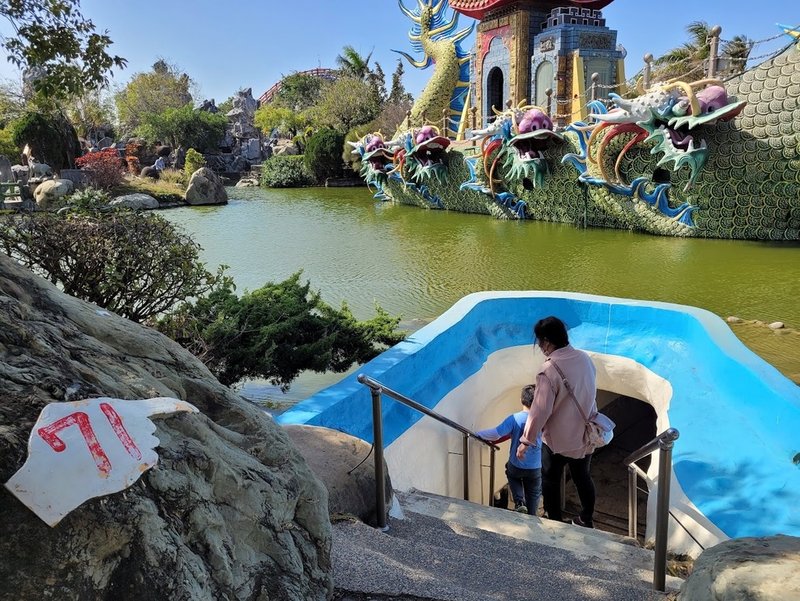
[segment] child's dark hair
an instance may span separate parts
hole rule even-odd
[[[530,384],[523,387],[521,393],[521,402],[526,408],[530,408],[532,404],[534,398],[535,388],[535,384]]]

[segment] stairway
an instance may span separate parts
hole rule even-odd
[[[390,520],[390,530],[385,533],[355,521],[340,521],[333,524],[334,583],[339,599],[355,598],[428,599],[439,601],[469,601],[545,599],[549,601],[646,601],[667,599],[668,595],[652,590],[653,554],[624,537],[417,491],[396,492],[403,516]],[[680,585],[680,579],[668,577],[667,588],[675,591]]]

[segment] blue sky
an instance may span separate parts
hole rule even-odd
[[[240,88],[252,87],[255,98],[285,74],[315,67],[335,67],[335,58],[345,44],[351,44],[364,55],[372,51],[374,59],[381,63],[388,76],[394,70],[398,55],[391,52],[392,48],[410,52],[407,34],[410,25],[393,0],[238,0],[226,3],[208,0],[136,3],[122,0],[82,0],[82,11],[101,29],[108,29],[114,42],[112,51],[128,59],[129,67],[115,75],[114,83],[122,86],[134,73],[147,70],[161,56],[185,70],[199,86],[200,96],[220,102]],[[656,56],[686,40],[685,25],[698,19],[723,26],[723,39],[742,33],[757,42],[779,33],[774,23],[800,24],[800,2],[796,0],[762,0],[756,3],[728,0],[707,0],[683,3],[657,2],[653,0],[616,0],[603,11],[609,27],[618,30],[618,40],[628,50],[627,71],[629,77],[641,68],[643,55],[649,51]],[[419,71],[406,64],[406,88],[417,96],[433,70]],[[788,42],[787,37],[757,46],[753,55],[767,54]],[[14,68],[0,60],[0,78],[17,78]],[[460,24],[467,27],[472,21],[462,16]],[[409,7],[416,0],[405,0]]]

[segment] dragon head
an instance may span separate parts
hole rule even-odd
[[[412,169],[414,179],[426,181],[432,176],[442,178],[445,173],[445,164],[446,152],[450,145],[450,140],[440,134],[438,128],[429,124],[413,131],[407,141],[406,163]]]
[[[607,142],[620,133],[632,133],[638,128],[642,133],[642,140],[656,143],[651,153],[661,155],[658,165],[673,162],[673,171],[677,171],[686,164],[691,171],[686,190],[692,185],[707,161],[709,151],[705,141],[697,135],[696,127],[733,119],[744,107],[745,101],[731,102],[724,87],[717,81],[705,80],[688,84],[684,82],[672,82],[658,85],[644,94],[632,100],[626,100],[614,94],[609,95],[616,107],[606,113],[593,113],[592,117],[602,125],[612,127],[605,137]],[[606,142],[601,145],[601,155]],[[602,156],[598,156],[598,162],[602,162]],[[705,86],[695,92],[699,86]]]
[[[398,145],[392,142],[386,143],[381,133],[374,133],[367,135],[355,144],[350,143],[354,146],[353,154],[360,154],[362,163],[361,173],[368,184],[385,183],[388,173],[393,167],[394,149]]]
[[[659,164],[673,162],[675,171],[688,164],[691,172],[686,189],[694,182],[707,161],[709,152],[706,142],[698,134],[697,127],[730,120],[740,113],[746,102],[732,102],[723,86],[714,84],[702,89],[695,94],[689,85],[684,93],[664,113],[654,113],[652,120],[640,124],[649,134],[647,140],[656,142],[653,152],[663,154]]]
[[[529,180],[534,186],[542,185],[544,176],[548,171],[544,153],[553,141],[563,139],[560,135],[553,131],[553,123],[547,114],[537,106],[515,111],[513,118],[514,125],[511,131],[511,136],[507,143],[510,150],[507,154],[506,165],[509,169],[509,177],[516,179]]]

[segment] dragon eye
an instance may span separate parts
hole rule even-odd
[[[709,104],[707,108],[707,113],[712,113],[718,109],[720,107],[718,107],[713,104]]]

